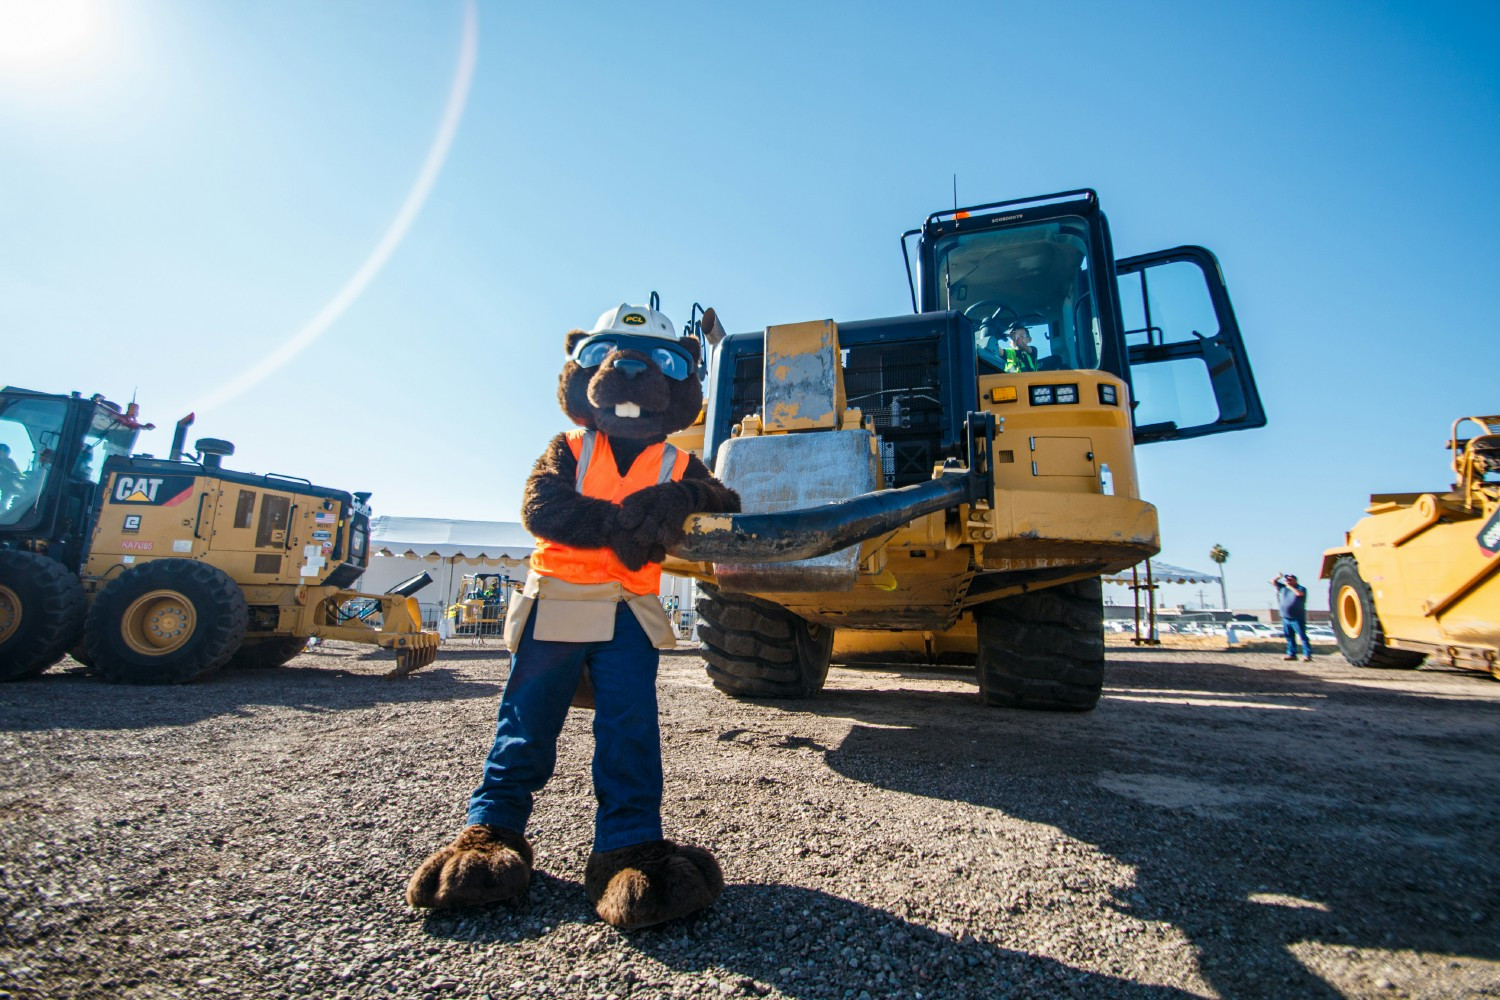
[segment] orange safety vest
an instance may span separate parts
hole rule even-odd
[[[576,429],[566,434],[567,443],[577,462],[575,485],[580,494],[619,505],[627,496],[654,485],[681,480],[688,466],[689,453],[664,442],[649,446],[636,459],[625,476],[620,476],[607,435],[593,430]],[[627,590],[638,595],[659,593],[661,564],[649,563],[635,571],[628,569],[610,548],[577,548],[538,538],[538,544],[531,557],[531,568],[539,574],[578,584],[593,584],[617,581]]]

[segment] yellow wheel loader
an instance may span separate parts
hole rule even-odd
[[[937,213],[902,237],[913,315],[845,323],[827,319],[726,336],[712,312],[689,323],[712,345],[705,419],[673,441],[710,457],[716,474],[744,498],[741,515],[695,516],[665,568],[700,580],[699,631],[711,681],[729,695],[801,698],[821,690],[831,662],[975,663],[981,696],[990,705],[1086,711],[1101,697],[1104,656],[1100,575],[1132,566],[1160,549],[1155,508],[1138,495],[1135,446],[1261,426],[1266,422],[1220,270],[1211,252],[1192,245],[1117,261],[1096,192],[1083,190]]]
[[[452,619],[454,635],[500,635],[503,630],[504,616],[509,595],[504,592],[507,581],[499,574],[464,574],[461,583],[461,597],[446,609],[446,614]]]
[[[291,660],[313,636],[374,644],[397,652],[396,677],[431,662],[437,650],[437,633],[423,631],[414,592],[428,581],[423,574],[380,596],[347,589],[363,572],[368,558],[369,494],[350,494],[291,477],[234,472],[221,465],[234,446],[218,439],[199,439],[196,457],[184,457],[183,442],[191,415],[179,422],[169,459],[131,454],[142,425],[133,404],[125,410],[99,396],[53,395],[9,387],[0,392],[0,681],[39,675],[70,651],[104,678],[125,683],[178,683],[193,680],[228,663],[272,668]]]
[[[1363,667],[1411,669],[1427,660],[1483,670],[1500,680],[1500,487],[1500,415],[1462,417],[1453,423],[1448,442],[1455,479],[1451,491],[1373,494],[1365,516],[1346,534],[1345,545],[1324,552],[1321,576],[1329,581],[1329,602],[1339,649],[1352,664]]]

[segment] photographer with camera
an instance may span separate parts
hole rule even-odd
[[[1285,660],[1297,660],[1297,640],[1299,636],[1307,661],[1312,661],[1313,655],[1306,627],[1306,605],[1307,589],[1299,584],[1297,576],[1291,573],[1284,573],[1271,581],[1276,590],[1282,623],[1287,645]]]

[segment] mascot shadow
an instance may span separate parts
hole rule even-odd
[[[777,703],[782,709],[857,719],[841,745],[824,752],[829,768],[861,783],[941,800],[964,801],[1028,821],[1049,824],[1134,868],[1136,885],[1115,893],[1120,912],[1177,926],[1198,949],[1202,974],[1223,995],[1340,996],[1336,990],[1301,964],[1287,948],[1295,942],[1500,959],[1500,937],[1494,934],[1500,873],[1493,864],[1500,811],[1492,792],[1500,754],[1483,733],[1483,719],[1455,728],[1452,698],[1407,697],[1292,672],[1162,660],[1139,660],[1111,669],[1100,708],[1084,714],[1031,713],[985,707],[975,694],[841,691],[817,701]],[[1432,758],[1402,752],[1413,741],[1452,752],[1453,773],[1433,772]],[[1447,805],[1431,810],[1387,789],[1425,788],[1426,801]],[[1500,723],[1500,705],[1474,700],[1480,715],[1493,708]]]
[[[479,681],[443,667],[445,649],[436,662],[404,678],[386,678],[384,673],[395,666],[395,655],[381,650],[361,651],[312,649],[282,667],[266,669],[224,668],[188,685],[113,685],[91,674],[69,658],[38,677],[0,686],[0,731],[53,729],[116,730],[189,724],[218,716],[245,715],[251,706],[293,707],[312,713],[335,713],[379,706],[483,699],[493,703],[503,689],[503,676]]]
[[[627,934],[630,948],[677,972],[713,975],[743,995],[754,995],[754,983],[770,985],[786,996],[811,999],[860,994],[896,997],[994,998],[1008,995],[1119,998],[1173,998],[1193,995],[1171,988],[1137,984],[1122,978],[1080,970],[1049,958],[943,935],[879,909],[810,889],[786,885],[731,884],[711,909],[680,920]],[[498,904],[479,910],[434,912],[426,917],[425,930],[435,937],[458,940],[514,943],[543,937],[544,928],[566,923],[603,925],[588,908],[579,884],[536,872],[529,892],[516,904]],[[859,947],[858,967],[850,966],[850,945]]]

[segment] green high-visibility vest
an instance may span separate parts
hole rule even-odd
[[[1003,371],[1008,373],[1033,371],[1037,370],[1036,362],[1029,353],[1023,352],[1016,349],[1005,349],[1003,353],[1004,357]]]

